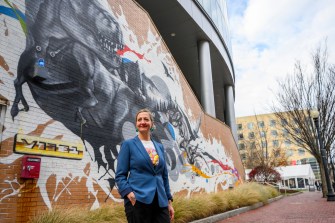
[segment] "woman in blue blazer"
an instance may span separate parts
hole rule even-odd
[[[153,223],[168,223],[174,218],[174,210],[172,206],[172,196],[170,191],[168,175],[165,159],[163,145],[150,139],[150,134],[154,126],[152,113],[147,109],[141,109],[136,115],[136,129],[139,135],[123,142],[119,153],[115,178],[119,193],[124,198],[125,210],[128,222]]]

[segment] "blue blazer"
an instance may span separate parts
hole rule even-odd
[[[127,196],[130,192],[134,192],[136,200],[146,204],[152,204],[156,191],[158,196],[158,202],[160,207],[168,207],[168,200],[173,200],[170,191],[167,167],[166,165],[163,145],[152,140],[159,157],[159,165],[154,166],[147,152],[137,135],[136,137],[123,142],[117,160],[117,166],[115,180],[120,194],[125,200],[125,202],[130,202]]]

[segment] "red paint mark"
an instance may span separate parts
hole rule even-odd
[[[219,165],[222,169],[227,171],[228,170],[232,170],[232,168],[227,165],[223,164],[221,161],[215,160],[210,161],[217,164],[219,164]]]
[[[135,54],[139,59],[143,59],[150,63],[151,63],[151,60],[146,59],[144,56],[144,54],[137,53],[136,51],[131,49],[127,46],[123,46],[125,47],[121,50],[118,50],[116,53],[121,56],[122,56],[127,52],[131,52]]]

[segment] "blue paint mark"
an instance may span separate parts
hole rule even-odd
[[[10,7],[0,6],[0,14],[3,14],[18,20],[18,18],[16,14],[13,9],[9,8]],[[20,10],[16,9],[16,11],[19,15],[24,21],[26,20],[25,16]]]
[[[172,124],[168,123],[168,125],[167,126],[170,133],[173,139],[176,140],[174,128],[173,128]]]
[[[132,61],[126,58],[122,58],[122,63],[127,63],[132,62]]]

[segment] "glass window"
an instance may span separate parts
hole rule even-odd
[[[283,135],[284,137],[288,136],[288,130],[287,129],[283,129]]]
[[[266,144],[267,145],[265,141],[262,141],[261,144],[262,148],[266,148]]]
[[[301,148],[299,148],[298,151],[298,155],[300,156],[304,156],[305,154],[305,149]]]
[[[274,151],[274,156],[276,157],[280,157],[280,149],[279,151],[278,149]]]
[[[243,143],[239,143],[241,144],[237,144],[239,145],[239,149],[241,150],[245,149],[245,144]]]
[[[238,124],[238,130],[242,130],[242,124]]]
[[[293,150],[291,149],[287,149],[286,152],[287,157],[288,156],[292,156],[293,154]]]
[[[298,143],[296,144],[302,144],[304,142],[300,139],[299,139],[294,140]]]
[[[307,159],[305,158],[303,159],[301,159],[300,162],[302,164],[307,164]]]
[[[258,125],[260,128],[264,128],[265,124],[264,126],[264,121],[260,121],[259,120]]]
[[[261,137],[265,137],[266,135],[267,134],[263,131],[260,132]]]
[[[271,135],[274,136],[278,136],[277,130],[271,130]]]
[[[273,140],[272,143],[273,143],[273,147],[278,147],[279,145],[279,141],[277,140]]]
[[[255,142],[251,142],[250,147],[251,149],[255,149],[256,147],[256,146]]]
[[[307,185],[309,185],[308,179],[305,179],[305,185],[309,186]]]
[[[285,140],[285,146],[288,147],[291,145],[291,141],[289,140]]]
[[[270,125],[271,127],[275,127],[276,125],[276,120],[270,120]]]
[[[241,134],[238,134],[238,139],[242,140],[243,139],[244,139],[243,133],[239,133]]]
[[[289,184],[288,181],[289,180],[285,180],[285,185],[287,188]]]
[[[247,123],[247,128],[250,130],[252,130],[254,127],[253,123]]]
[[[281,119],[281,122],[282,126],[286,126],[288,123],[286,119]]]
[[[298,184],[298,188],[305,188],[304,182],[304,178],[297,178]]]
[[[300,134],[301,133],[301,129],[297,128],[295,128],[295,132],[296,134]]]
[[[295,178],[290,178],[289,181],[289,187],[292,188],[296,188]]]
[[[254,132],[249,132],[248,136],[250,138],[248,139],[253,139],[255,137]]]

